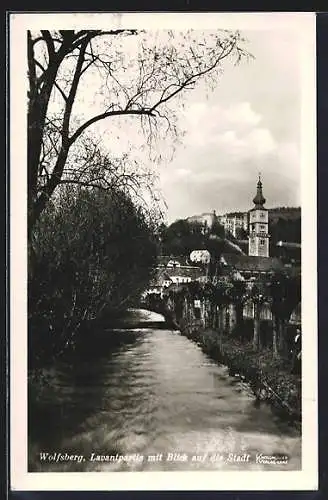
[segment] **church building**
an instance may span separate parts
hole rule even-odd
[[[261,178],[259,174],[259,179],[257,185],[257,193],[253,200],[254,206],[249,212],[249,225],[248,248],[248,256],[269,257],[269,242],[268,223],[269,225],[268,211],[264,206],[266,200],[263,195]]]
[[[248,227],[248,255],[244,254],[230,253],[223,253],[220,260],[224,271],[229,275],[239,276],[240,279],[250,280],[255,279],[262,278],[271,273],[283,269],[283,264],[281,260],[277,258],[269,256],[269,212],[265,205],[266,200],[263,195],[261,176],[259,175],[256,194],[253,199],[254,207],[249,210],[248,215],[249,222]]]

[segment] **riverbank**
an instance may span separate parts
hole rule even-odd
[[[198,325],[189,326],[183,323],[180,327],[181,333],[198,344],[212,359],[228,366],[230,374],[238,376],[249,383],[259,402],[265,401],[271,404],[273,408],[289,421],[298,427],[301,423],[301,376],[290,373],[290,364],[285,360],[280,358],[274,359],[270,349],[263,349],[259,352],[255,352],[251,343],[239,341],[231,336],[222,336],[215,330],[202,328]]]

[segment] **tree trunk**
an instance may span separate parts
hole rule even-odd
[[[216,304],[212,306],[213,308],[213,312],[212,325],[213,329],[217,329],[218,325],[218,308]]]
[[[218,323],[217,327],[220,332],[223,328],[223,317],[222,306],[218,306]]]
[[[201,300],[201,309],[200,307],[201,315],[201,320],[203,327],[206,327],[205,310],[205,301],[203,300]]]
[[[221,306],[219,308],[219,347],[222,354],[222,352],[223,334],[225,325],[224,320],[224,312],[225,308]]]
[[[236,325],[236,308],[234,304],[230,304],[229,307],[229,333],[232,334]]]
[[[229,306],[225,306],[224,311],[224,317],[225,325],[224,330],[228,335],[230,332],[230,315]]]
[[[242,303],[238,303],[235,305],[236,319],[236,326],[238,337],[241,337],[241,333],[243,322],[243,305]]]
[[[287,344],[286,346],[285,331],[285,321],[282,319],[280,319],[279,322],[279,351],[281,352],[282,356],[286,356],[287,352],[286,351]]]
[[[272,328],[272,342],[273,356],[275,359],[278,355],[278,321],[276,317],[276,316],[273,315]]]
[[[257,352],[259,348],[260,326],[260,309],[259,304],[254,304],[254,321],[253,340],[253,349]]]

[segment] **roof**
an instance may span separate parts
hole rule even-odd
[[[279,270],[283,269],[283,265],[280,259],[272,257],[264,257],[254,256],[240,255],[224,253],[221,257],[221,262],[225,265],[236,269],[242,271],[249,271],[266,272]]]
[[[167,266],[168,263],[173,260],[176,261],[177,261],[182,265],[186,264],[187,260],[187,258],[183,256],[165,256],[161,255],[157,257],[157,265],[160,266]]]
[[[257,205],[255,206],[248,211],[251,212],[261,209],[259,210],[266,211],[270,211],[267,208],[262,205]]]
[[[151,280],[150,285],[154,287],[155,286],[162,286],[165,281],[171,281],[171,277],[178,277],[191,278],[191,280],[195,280],[199,278],[204,275],[204,271],[200,267],[194,266],[180,266],[182,267],[170,268],[165,268],[157,267],[157,275]]]
[[[182,267],[166,269],[166,274],[170,276],[171,277],[188,277],[194,280],[198,278],[204,274],[203,270],[201,268],[194,266],[180,266]]]
[[[261,207],[265,204],[266,200],[263,195],[262,190],[262,183],[259,175],[259,179],[257,185],[257,192],[253,200],[253,202],[256,206],[258,208],[263,208]]]
[[[246,218],[247,216],[247,212],[241,212],[238,211],[234,212],[230,212],[225,214],[227,218],[235,217],[240,218]]]

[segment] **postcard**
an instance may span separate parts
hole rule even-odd
[[[311,490],[318,488],[316,261],[316,146],[315,13],[306,13],[22,13],[9,13],[10,207],[11,239],[10,348],[11,488],[19,490]]]

